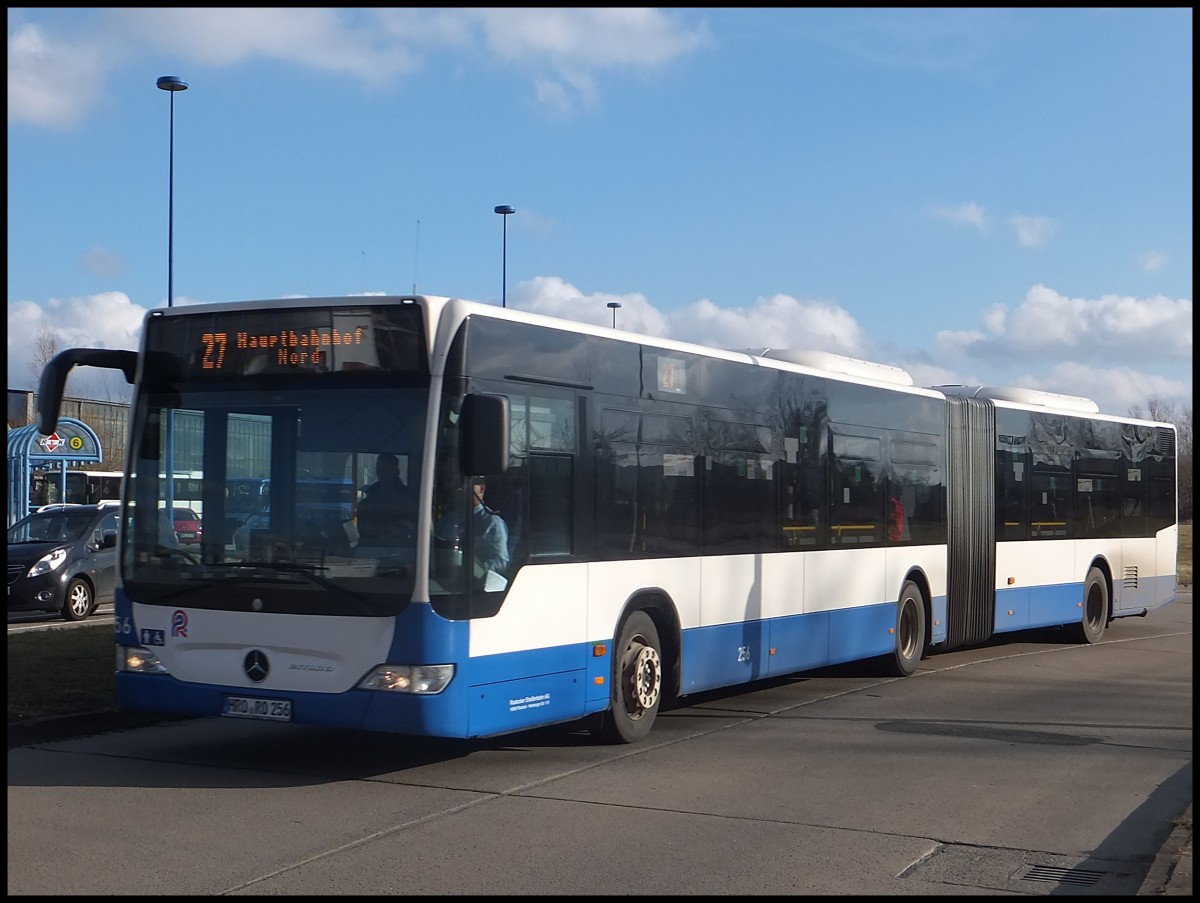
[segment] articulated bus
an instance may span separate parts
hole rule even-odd
[[[41,380],[39,428],[53,430],[67,372],[78,364],[119,368],[134,385],[116,603],[117,697],[122,709],[293,722],[450,738],[486,737],[556,723],[586,727],[609,743],[645,739],[659,711],[695,693],[856,660],[903,678],[927,656],[1029,628],[1057,628],[1080,643],[1098,643],[1113,620],[1145,614],[1176,599],[1176,433],[1174,425],[1100,413],[1087,399],[1019,389],[919,386],[901,369],[826,354],[713,349],[457,299],[400,296],[205,304],[149,312],[139,351],[70,349],[52,359]],[[314,518],[302,495],[313,480],[364,486],[384,453],[400,460],[408,498],[386,543],[360,539],[351,520]],[[168,425],[183,420],[200,431],[204,539],[189,550],[164,548],[152,515],[162,501]],[[242,544],[232,542],[226,510],[245,451],[230,424],[248,417],[262,424],[270,503]],[[465,527],[483,512],[487,529]]]

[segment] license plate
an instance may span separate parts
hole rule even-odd
[[[224,706],[223,716],[280,721],[290,721],[292,716],[292,702],[287,700],[236,696],[226,696]]]

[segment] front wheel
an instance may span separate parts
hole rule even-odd
[[[1110,605],[1108,584],[1102,571],[1096,567],[1090,567],[1084,584],[1083,607],[1081,622],[1073,627],[1076,641],[1086,644],[1094,644],[1100,642],[1108,622]]]
[[[926,621],[924,596],[917,584],[910,580],[904,583],[897,605],[896,642],[894,651],[883,659],[888,673],[900,677],[908,677],[916,671],[925,651]]]
[[[663,665],[659,635],[653,620],[643,611],[636,611],[624,622],[613,651],[610,709],[602,715],[596,735],[606,742],[627,744],[642,740],[649,734],[662,700],[663,684]]]
[[[92,590],[89,584],[81,578],[76,577],[70,581],[61,611],[63,618],[69,621],[80,621],[86,619],[92,612],[94,607]]]

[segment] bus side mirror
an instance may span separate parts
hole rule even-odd
[[[503,473],[508,467],[510,420],[509,402],[507,396],[478,394],[465,396],[460,413],[460,462],[463,475],[479,475]]]
[[[61,403],[68,374],[74,366],[83,365],[122,370],[127,383],[134,384],[138,357],[137,352],[124,350],[73,348],[58,353],[45,365],[39,381],[38,398],[38,431],[44,435],[52,435],[57,427]]]

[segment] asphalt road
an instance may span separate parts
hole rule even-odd
[[[1097,647],[1067,645],[1053,632],[1030,632],[990,646],[931,656],[908,680],[881,679],[862,666],[836,668],[693,699],[662,716],[648,742],[622,747],[598,746],[585,734],[560,727],[478,742],[440,741],[216,719],[171,722],[12,748],[8,758],[8,894],[732,894],[1125,895],[1143,891],[1175,823],[1192,801],[1192,603],[1190,592],[1165,610],[1115,624]]]

